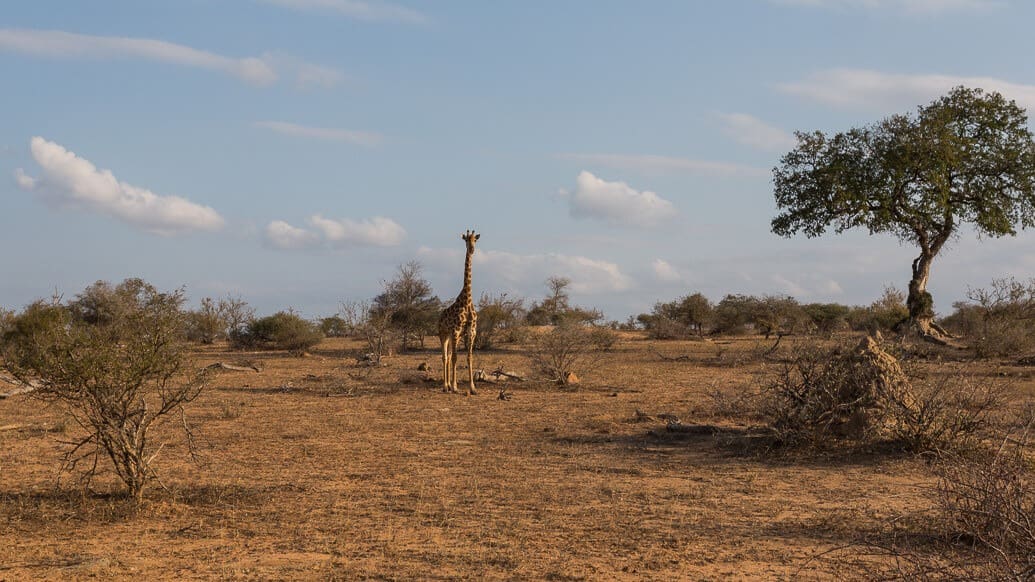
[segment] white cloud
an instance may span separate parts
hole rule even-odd
[[[263,0],[264,2],[294,9],[305,10],[320,10],[337,13],[349,17],[367,21],[387,21],[411,23],[423,23],[427,21],[427,17],[418,11],[394,4],[383,2],[373,2],[358,0]]]
[[[562,153],[555,156],[559,159],[577,161],[615,169],[635,171],[646,174],[668,174],[672,173],[723,177],[744,176],[769,176],[767,169],[733,163],[701,160],[655,155],[595,154],[573,153]]]
[[[871,70],[843,68],[836,68],[817,72],[800,81],[781,83],[776,87],[782,92],[839,108],[888,111],[914,107],[932,100],[958,85],[1000,92],[1007,98],[1016,100],[1019,105],[1028,109],[1035,109],[1035,85],[1018,84],[996,78],[931,74],[916,75],[887,73]]]
[[[383,217],[376,217],[359,221],[347,219],[334,220],[325,218],[318,214],[310,217],[308,222],[312,229],[299,228],[281,220],[272,221],[266,228],[266,241],[273,247],[286,250],[293,250],[327,246],[337,248],[367,246],[398,246],[406,237],[406,230],[393,220]]]
[[[32,137],[30,144],[31,154],[42,170],[42,177],[32,178],[19,168],[15,173],[16,182],[24,190],[35,192],[46,201],[58,206],[80,208],[116,218],[126,223],[159,235],[173,235],[195,230],[212,231],[220,229],[224,223],[223,218],[213,209],[176,196],[160,196],[148,190],[119,181],[110,170],[99,170],[94,164],[59,145],[39,137]]]
[[[287,250],[295,250],[309,248],[316,246],[320,243],[320,237],[315,233],[301,228],[295,227],[284,221],[276,220],[269,223],[265,230],[266,241],[275,248]]]
[[[587,171],[581,171],[577,178],[574,192],[562,191],[562,195],[568,198],[571,217],[596,219],[615,224],[644,227],[654,226],[676,215],[676,210],[671,202],[650,191],[637,191],[623,182],[609,182],[599,178]]]
[[[682,277],[678,270],[665,260],[659,258],[654,260],[651,265],[655,276],[659,281],[666,282],[674,282],[681,281]]]
[[[338,220],[326,219],[319,215],[315,215],[310,218],[310,224],[321,231],[326,240],[337,246],[397,246],[406,238],[406,230],[393,220],[383,217],[376,217],[360,221],[345,219]]]
[[[781,150],[792,148],[796,145],[796,138],[788,132],[768,124],[757,118],[748,114],[740,113],[718,114],[718,116],[724,123],[724,132],[737,142],[751,147],[763,150]]]
[[[284,135],[329,141],[346,142],[366,146],[374,146],[384,142],[384,137],[380,134],[373,132],[360,131],[332,128],[305,126],[287,122],[273,121],[261,121],[252,124],[256,127],[270,130]]]
[[[0,29],[0,50],[56,59],[118,59],[132,58],[204,69],[228,74],[255,85],[270,85],[283,75],[294,76],[299,85],[314,84],[334,84],[342,78],[341,74],[333,69],[300,61],[286,56],[267,53],[259,57],[234,58],[166,41],[144,38],[87,35],[54,30]]]
[[[482,288],[504,288],[517,289],[524,293],[541,293],[544,281],[551,276],[563,276],[572,280],[571,292],[583,294],[597,294],[623,291],[632,287],[633,281],[622,272],[618,265],[612,262],[582,256],[553,253],[518,254],[503,251],[478,249],[473,259]],[[417,255],[437,270],[445,270],[463,263],[463,253],[458,250],[447,250],[420,247]]]
[[[1001,4],[1001,0],[770,0],[778,4],[833,8],[854,8],[873,9],[892,8],[915,14],[930,14],[950,11],[983,9],[993,7]]]

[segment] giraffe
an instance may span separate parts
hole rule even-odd
[[[461,338],[465,340],[468,353],[468,366],[470,381],[468,395],[477,394],[474,383],[473,348],[476,334],[477,314],[473,304],[471,287],[472,275],[472,259],[475,248],[475,243],[481,236],[473,231],[469,230],[460,237],[466,244],[466,254],[463,286],[456,300],[440,314],[438,327],[440,340],[442,345],[443,375],[443,391],[457,393],[456,366],[457,368],[456,354],[458,345]]]

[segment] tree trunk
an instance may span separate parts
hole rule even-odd
[[[934,254],[927,250],[923,250],[920,256],[915,259],[912,266],[912,277],[908,287],[907,307],[909,312],[907,323],[908,327],[918,332],[923,339],[943,345],[949,345],[948,340],[953,337],[934,321],[933,298],[926,290]]]

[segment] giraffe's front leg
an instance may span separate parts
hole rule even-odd
[[[450,386],[449,374],[450,364],[449,357],[450,349],[448,339],[442,343],[442,363],[443,385],[443,392],[449,392]]]
[[[454,337],[451,344],[450,369],[450,392],[454,393],[458,393],[457,380],[457,368],[458,362],[456,356],[457,348],[460,337]]]
[[[473,359],[473,351],[475,338],[476,334],[475,329],[473,326],[469,328],[466,339],[466,343],[468,355],[469,385],[468,395],[476,395],[477,393],[475,387]]]

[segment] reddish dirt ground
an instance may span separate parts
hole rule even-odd
[[[223,371],[187,410],[200,440],[202,462],[192,462],[173,422],[161,429],[158,439],[168,441],[157,462],[163,486],[152,486],[140,507],[109,493],[117,483],[102,479],[86,497],[58,473],[63,441],[77,432],[58,409],[19,394],[0,401],[0,580],[55,579],[331,579],[454,580],[826,579],[859,577],[836,559],[809,559],[879,529],[890,517],[929,507],[933,478],[922,459],[900,454],[865,453],[819,458],[760,455],[750,447],[758,420],[733,417],[718,404],[759,387],[763,365],[754,360],[738,364],[718,363],[718,352],[747,353],[759,340],[750,338],[726,342],[667,342],[657,345],[663,354],[689,356],[683,360],[662,360],[643,338],[629,334],[571,391],[536,383],[481,384],[478,396],[444,394],[415,369],[424,360],[440,378],[437,355],[431,350],[394,356],[384,368],[366,369],[354,364],[360,344],[328,338],[308,357],[227,352],[218,347],[198,350],[199,365],[249,358],[263,364],[260,372]],[[519,374],[529,369],[522,349],[478,353],[478,366],[491,370],[500,362]],[[674,414],[701,429],[691,433],[668,433],[664,421],[638,419],[637,412]],[[994,368],[988,374],[1013,375],[1018,394],[1034,394],[1032,376],[1022,368]],[[513,397],[499,400],[501,386]]]

